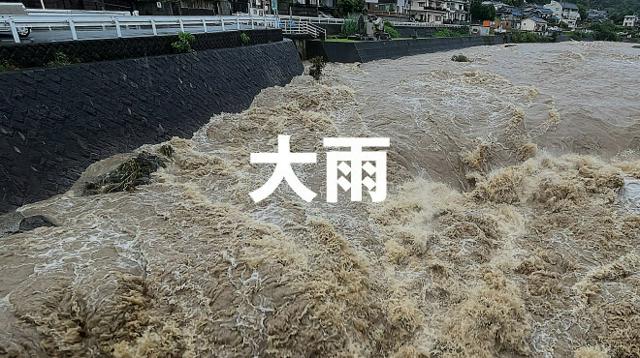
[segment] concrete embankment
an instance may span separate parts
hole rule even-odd
[[[27,203],[37,201],[68,190],[89,164],[117,153],[128,152],[144,144],[161,142],[173,136],[191,137],[192,133],[207,122],[212,115],[221,112],[237,112],[246,109],[259,91],[265,88],[288,83],[293,77],[302,73],[303,68],[294,45],[290,40],[258,45],[198,51],[193,53],[169,55],[71,65],[57,68],[44,68],[0,73],[0,88],[0,212],[5,212]]]
[[[504,37],[500,36],[468,36],[470,37],[414,39],[383,41],[332,42],[311,41],[307,43],[307,56],[310,58],[316,56],[322,56],[330,62],[352,63],[355,62],[365,62],[382,59],[396,59],[401,57],[450,50],[475,46],[501,44],[505,43]]]

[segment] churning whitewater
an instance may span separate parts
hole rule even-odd
[[[640,178],[640,50],[623,43],[567,43],[482,47],[351,65],[329,64],[320,82],[303,74],[286,86],[263,89],[246,112],[216,115],[190,139],[179,138],[139,149],[166,158],[167,166],[154,173],[151,183],[128,192],[80,196],[79,184],[64,195],[20,208],[24,215],[45,215],[58,225],[0,237],[0,355],[56,357],[112,356],[117,357],[381,356],[396,357],[640,357],[640,220],[637,188]],[[295,165],[298,178],[320,196],[307,204],[285,185],[257,205],[247,195],[267,181],[274,167],[249,164],[250,152],[276,152],[277,135],[291,135],[291,152],[323,152],[322,137],[389,137],[388,197],[384,203],[326,202],[323,154],[316,165]],[[85,177],[101,172],[131,155],[121,155],[90,166]],[[472,63],[451,62],[451,56],[463,52]]]

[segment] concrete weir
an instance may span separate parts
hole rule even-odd
[[[0,212],[6,212],[25,204],[43,199],[68,190],[88,165],[117,153],[128,152],[144,144],[161,142],[175,136],[191,137],[192,133],[207,122],[213,114],[224,112],[238,112],[246,109],[260,90],[268,87],[287,84],[293,77],[303,72],[303,67],[293,42],[285,40],[251,46],[206,50],[189,53],[70,65],[57,68],[42,68],[0,73],[0,190]]]

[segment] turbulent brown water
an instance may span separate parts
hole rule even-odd
[[[329,65],[321,82],[302,75],[287,86],[265,89],[245,113],[217,115],[191,139],[174,138],[169,142],[176,152],[166,168],[156,173],[151,184],[132,192],[80,197],[75,191],[19,209],[25,214],[46,214],[60,225],[0,238],[0,355],[150,357],[243,356],[544,357],[640,357],[640,227],[635,188],[640,177],[640,51],[625,43],[563,43],[483,47],[356,65]],[[336,136],[389,137],[389,196],[384,203],[325,203],[322,137]],[[292,151],[319,152],[319,164],[295,167],[299,178],[320,195],[311,203],[302,202],[286,185],[257,205],[247,196],[270,176],[272,167],[249,165],[249,152],[275,152],[278,134],[292,134]],[[449,57],[462,51],[473,63],[455,63]],[[107,165],[104,161],[89,169],[89,173]],[[160,145],[141,148],[156,153]]]

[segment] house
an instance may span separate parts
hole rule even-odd
[[[628,15],[624,17],[623,24],[624,27],[633,27],[640,26],[640,21],[637,15]]]
[[[331,14],[335,7],[337,2],[334,0],[244,0],[245,4],[249,1],[255,2],[258,1],[263,1],[265,6],[259,6],[259,8],[264,8],[266,13],[275,13],[276,8],[279,15],[310,16],[314,17],[319,16],[319,13]],[[232,0],[235,1],[243,1],[241,0]]]
[[[607,20],[608,18],[608,14],[607,10],[600,10],[590,9],[587,14],[587,20],[591,22],[602,22]]]
[[[523,13],[525,17],[537,17],[548,21],[553,18],[554,12],[550,9],[544,7],[544,6],[536,4],[529,4],[523,8]]]
[[[382,17],[386,16],[395,15],[399,13],[400,8],[397,0],[366,0],[365,3],[367,6],[367,10],[368,14],[380,16]]]
[[[544,33],[547,29],[547,21],[541,18],[537,17],[529,17],[521,21],[521,25],[520,29],[523,31],[528,31]]]
[[[523,13],[521,9],[513,6],[503,5],[496,9],[496,15],[499,19],[499,28],[508,31],[514,29],[519,29],[521,21],[523,17]]]
[[[578,20],[580,19],[579,11],[577,5],[574,3],[564,2],[552,1],[548,4],[544,5],[544,7],[553,11],[554,16],[559,17],[561,22],[565,23],[567,25],[571,28],[575,28]]]
[[[409,4],[409,15],[415,19],[416,21],[433,23],[438,24],[442,24],[446,15],[447,15],[446,2],[441,0],[412,0]]]
[[[501,7],[507,5],[504,3],[499,1],[487,0],[486,1],[482,1],[482,5],[489,5],[494,6],[494,7],[496,10]]]
[[[447,23],[454,24],[465,23],[469,21],[469,12],[470,4],[469,0],[446,0],[446,11],[444,22]]]

